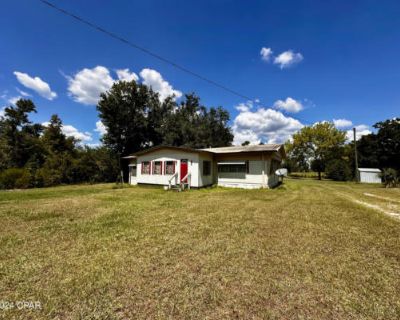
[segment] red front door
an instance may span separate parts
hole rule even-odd
[[[183,182],[187,182],[187,178],[184,180],[183,180],[186,176],[188,172],[188,160],[186,159],[181,159],[180,166],[180,181]]]

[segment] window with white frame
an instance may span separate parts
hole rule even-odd
[[[153,172],[151,172],[155,175],[161,175],[162,173],[162,162],[160,161],[154,161],[153,164]]]
[[[150,162],[148,161],[144,161],[143,163],[142,161],[141,168],[141,173],[144,174],[148,174],[146,175],[150,174]]]
[[[175,173],[175,162],[173,161],[165,161],[165,174],[170,175]]]

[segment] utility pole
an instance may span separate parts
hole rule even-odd
[[[358,163],[357,146],[356,133],[356,129],[354,126],[353,131],[354,146],[355,160],[355,176],[357,183],[358,181]]]

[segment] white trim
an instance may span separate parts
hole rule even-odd
[[[244,161],[224,161],[222,162],[218,162],[217,165],[246,165],[246,162]]]

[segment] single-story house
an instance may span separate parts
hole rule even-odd
[[[124,158],[129,160],[129,183],[133,185],[138,184],[146,184],[161,185],[170,187],[180,185],[197,188],[216,184],[220,186],[246,188],[270,188],[276,186],[279,182],[279,178],[276,173],[285,157],[285,151],[283,145],[277,144],[266,144],[266,145],[222,147],[218,148],[196,149],[184,147],[162,146],[153,147],[136,153]]]
[[[382,180],[380,174],[381,174],[381,170],[377,168],[358,168],[357,175],[358,181],[362,183],[382,183]]]

